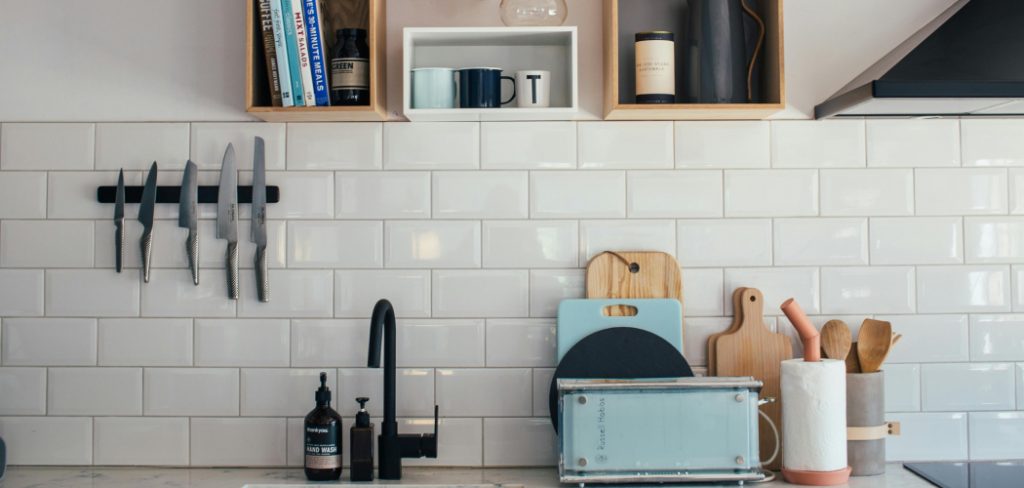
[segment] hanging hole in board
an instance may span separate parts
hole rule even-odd
[[[623,304],[621,305],[613,305],[607,306],[602,309],[602,314],[605,316],[635,316],[639,313],[637,307]]]
[[[634,262],[633,262],[629,264],[629,268],[628,268],[631,273],[637,273],[640,271],[640,267],[638,263]]]
[[[753,295],[749,297],[749,301],[751,302],[755,302],[756,300],[756,296],[753,296]]]

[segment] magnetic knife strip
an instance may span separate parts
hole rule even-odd
[[[156,203],[179,203],[180,186],[157,186]],[[218,186],[199,186],[197,198],[199,204],[218,203]],[[97,187],[97,199],[99,203],[115,203],[117,185]],[[125,186],[125,203],[140,203],[143,190],[143,186]],[[241,186],[241,184],[238,188],[238,203],[244,204],[252,203],[252,185]],[[278,203],[280,199],[279,186],[266,186],[267,203]]]

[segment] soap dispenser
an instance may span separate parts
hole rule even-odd
[[[373,456],[374,428],[370,421],[370,417],[364,405],[370,399],[366,397],[359,397],[355,400],[360,404],[360,408],[356,415],[356,420],[350,430],[350,473],[351,481],[373,481]]]
[[[315,481],[322,481],[339,480],[342,470],[342,441],[341,418],[339,414],[330,407],[331,393],[326,384],[327,376],[326,372],[320,372],[320,385],[315,394],[316,407],[305,417],[304,428],[304,469],[308,480]]]

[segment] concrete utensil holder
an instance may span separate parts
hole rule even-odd
[[[852,470],[851,476],[867,476],[884,474],[886,457],[885,448],[885,438],[889,435],[899,435],[899,424],[895,422],[887,422],[884,418],[884,371],[877,371],[870,373],[850,373],[846,375],[847,429],[847,444],[848,462]]]

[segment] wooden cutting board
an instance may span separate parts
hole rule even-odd
[[[642,251],[634,252],[607,251],[592,258],[586,268],[586,298],[674,298],[683,303],[683,293],[680,267],[674,257],[666,253]],[[619,316],[632,314],[631,310],[625,307],[609,308],[609,315]]]
[[[716,373],[720,376],[751,376],[764,383],[760,398],[774,397],[777,401],[761,407],[782,433],[781,416],[780,379],[781,361],[793,358],[792,346],[789,338],[783,334],[772,332],[763,321],[763,296],[760,291],[754,288],[745,288],[741,294],[741,303],[742,320],[739,326],[734,332],[718,337],[716,345]],[[774,434],[769,426],[762,420],[759,428],[760,451],[766,459],[774,449],[775,443]],[[768,467],[773,470],[781,467],[781,453]]]
[[[716,350],[718,338],[724,335],[734,333],[738,328],[743,319],[741,303],[742,293],[745,288],[741,287],[734,290],[732,298],[733,303],[734,317],[732,322],[728,328],[724,331],[710,335],[707,344],[707,376],[717,376],[716,363],[717,352]]]

